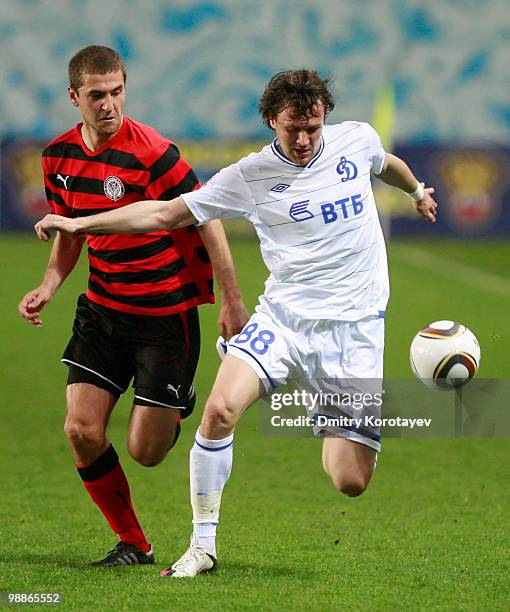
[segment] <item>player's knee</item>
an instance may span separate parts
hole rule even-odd
[[[181,429],[180,423],[175,423],[175,428],[171,429],[167,434],[156,435],[147,435],[137,436],[136,434],[130,433],[127,444],[128,453],[136,462],[145,467],[155,467],[161,463],[176,443],[179,437]]]
[[[236,421],[236,412],[223,395],[219,394],[211,394],[206,403],[202,420],[201,430],[207,432],[210,428],[219,429],[228,433],[234,428]]]
[[[158,446],[146,445],[129,442],[128,445],[128,451],[133,460],[145,467],[154,467],[160,464],[167,455],[169,448],[162,448]]]
[[[362,475],[348,475],[340,473],[330,475],[332,482],[336,489],[345,495],[351,497],[356,497],[361,495],[366,489],[368,485],[368,480]]]
[[[95,425],[88,424],[67,419],[64,425],[64,431],[66,436],[73,447],[78,451],[86,450],[89,451],[96,448],[100,449],[104,446],[105,440],[104,432]]]
[[[164,453],[155,453],[148,451],[135,452],[129,451],[130,456],[139,464],[145,467],[154,467],[160,464],[166,456],[166,452]]]
[[[367,484],[362,481],[349,481],[344,483],[339,490],[345,495],[351,497],[356,497],[361,495],[367,488]]]

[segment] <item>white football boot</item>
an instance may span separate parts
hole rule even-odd
[[[161,572],[159,576],[169,576],[177,578],[190,577],[194,577],[199,574],[214,571],[217,565],[217,559],[201,545],[191,543],[188,549],[179,560],[174,563],[171,567]]]

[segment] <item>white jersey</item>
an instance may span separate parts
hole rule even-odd
[[[253,224],[260,240],[263,259],[270,272],[261,301],[280,303],[303,318],[356,321],[371,315],[383,316],[389,294],[389,288],[385,244],[376,209],[370,178],[371,173],[379,174],[382,170],[385,154],[378,135],[369,124],[357,122],[345,122],[324,127],[318,152],[306,166],[300,166],[287,159],[280,150],[276,141],[217,173],[200,189],[182,196],[198,223],[202,224],[214,219],[229,219],[244,217]]]

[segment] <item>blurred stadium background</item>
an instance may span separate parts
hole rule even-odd
[[[417,329],[435,319],[450,318],[464,322],[478,335],[482,348],[481,377],[508,379],[510,244],[510,61],[510,14],[508,0],[426,2],[422,0],[281,0],[250,2],[243,0],[0,0],[0,218],[2,433],[0,441],[5,508],[3,524],[2,589],[64,591],[66,609],[237,609],[420,609],[508,609],[508,447],[505,439],[387,440],[373,484],[360,500],[340,500],[321,471],[319,450],[313,440],[266,440],[258,434],[255,410],[240,425],[234,476],[226,492],[221,536],[224,571],[191,584],[161,584],[153,570],[100,574],[82,568],[109,545],[109,532],[79,486],[61,428],[64,406],[64,370],[57,361],[69,335],[76,297],[85,288],[86,266],[84,259],[45,313],[43,330],[36,330],[20,321],[15,307],[21,296],[39,283],[50,250],[30,233],[34,222],[47,212],[40,166],[41,146],[80,120],[66,97],[67,61],[78,49],[91,43],[115,47],[126,60],[128,72],[126,113],[174,139],[202,179],[272,138],[257,114],[257,101],[269,76],[284,68],[306,66],[334,76],[337,106],[329,121],[353,119],[373,122],[388,149],[405,158],[423,181],[434,186],[441,209],[434,228],[415,217],[407,197],[374,183],[388,241],[392,292],[387,322],[386,375],[409,378],[408,346]],[[149,472],[130,461],[124,448],[130,397],[125,397],[111,421],[111,436],[124,462],[140,513],[163,563],[184,549],[189,526],[186,457],[200,414],[189,420],[179,445],[162,466]],[[229,226],[236,263],[248,306],[253,308],[265,277],[256,242],[243,224]],[[216,308],[202,308],[203,352],[197,380],[201,405],[215,374]]]
[[[114,0],[108,3],[91,0],[46,1],[40,0],[1,0],[0,38],[2,95],[0,100],[1,174],[1,227],[5,230],[30,226],[47,208],[41,189],[39,154],[42,144],[77,123],[77,117],[65,94],[67,61],[78,48],[99,42],[119,50],[128,65],[128,113],[177,141],[203,179],[270,137],[257,114],[257,102],[266,81],[277,70],[304,65],[335,76],[337,106],[329,121],[347,119],[372,120],[397,152],[405,155],[422,179],[434,184],[443,209],[435,235],[478,236],[507,235],[510,230],[509,206],[510,104],[508,95],[510,23],[507,1],[446,0],[430,3],[419,0],[365,0],[354,2],[325,0],[263,1],[214,0],[174,1]],[[408,202],[393,194],[382,206],[393,210],[393,227],[397,235],[429,231],[410,215]]]

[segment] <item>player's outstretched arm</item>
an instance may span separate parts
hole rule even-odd
[[[47,241],[50,237],[50,230],[55,229],[71,234],[93,233],[97,232],[106,233],[144,233],[164,229],[176,229],[196,223],[196,219],[192,215],[182,198],[178,197],[170,201],[149,200],[137,202],[114,210],[91,216],[78,218],[68,218],[50,214],[46,216],[35,225],[35,229],[40,239]]]
[[[417,212],[427,221],[433,223],[436,221],[437,211],[437,204],[433,198],[434,188],[428,187],[418,181],[408,166],[403,160],[392,154],[387,153],[385,159],[382,172],[377,177],[387,184],[397,187],[407,193],[413,200],[414,206]]]

